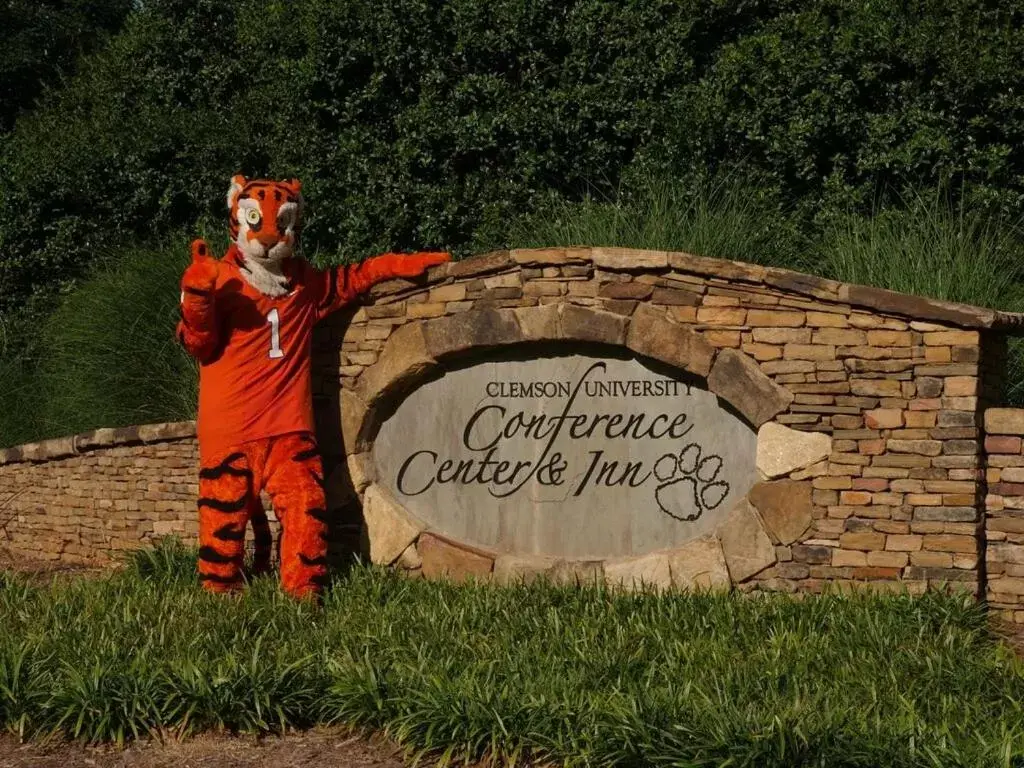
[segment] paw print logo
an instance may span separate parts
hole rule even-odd
[[[698,519],[703,513],[717,508],[729,494],[729,484],[717,479],[723,464],[722,457],[715,455],[704,456],[702,448],[696,442],[686,446],[677,454],[667,454],[658,460],[654,468],[655,476],[660,482],[655,491],[656,501],[663,512],[679,521],[692,521]]]

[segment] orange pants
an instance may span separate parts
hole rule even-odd
[[[206,589],[220,593],[241,588],[245,530],[248,521],[253,525],[255,543],[254,572],[266,572],[270,569],[271,532],[259,495],[264,488],[271,498],[281,529],[279,543],[280,577],[284,590],[297,597],[316,596],[326,583],[328,531],[322,466],[314,436],[305,431],[242,443],[203,460],[199,475],[199,519],[200,525],[199,578]]]

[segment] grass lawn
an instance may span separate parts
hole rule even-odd
[[[432,759],[540,759],[581,765],[772,766],[1024,766],[1024,678],[1020,662],[990,633],[981,607],[953,596],[826,596],[797,600],[784,596],[613,594],[598,588],[458,586],[409,580],[381,569],[357,568],[337,581],[320,609],[283,597],[273,580],[258,580],[238,599],[201,594],[193,578],[195,552],[170,543],[137,555],[128,568],[109,577],[40,583],[12,574],[0,575],[0,724],[26,738],[53,732],[88,740],[121,740],[156,733],[194,733],[207,730],[276,731],[319,724],[356,726],[382,731],[414,751],[430,750]]]

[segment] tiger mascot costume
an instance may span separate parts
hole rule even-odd
[[[259,493],[266,489],[282,528],[279,544],[280,576],[284,590],[297,597],[316,597],[327,580],[327,517],[322,466],[314,433],[311,381],[311,335],[317,321],[354,300],[378,282],[398,277],[414,277],[451,258],[448,253],[382,254],[353,265],[319,270],[293,254],[302,210],[299,181],[247,180],[239,175],[232,178],[227,198],[232,243],[222,259],[214,260],[204,240],[192,242],[192,261],[183,274],[177,338],[200,363],[199,410],[197,428],[200,459],[198,508],[200,526],[199,577],[205,589],[224,593],[241,588],[246,523],[252,522],[255,542],[254,573],[270,569],[271,534]]]

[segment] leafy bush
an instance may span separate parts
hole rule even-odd
[[[133,6],[132,0],[75,0],[71,2],[56,2],[52,0],[8,0],[4,9],[4,24],[0,32],[0,134],[10,130],[19,114],[29,108],[46,87],[53,87],[60,76],[72,72],[78,56],[98,48],[109,33],[116,32]]]
[[[753,0],[741,3],[479,0],[425,1],[307,0],[284,4],[274,0],[152,0],[130,17],[123,32],[101,52],[84,60],[73,80],[19,125],[0,151],[0,253],[0,315],[82,275],[98,245],[119,234],[136,238],[219,211],[227,177],[235,172],[300,176],[317,206],[306,232],[309,245],[335,259],[395,247],[451,247],[464,252],[502,241],[506,224],[554,192],[575,200],[594,179],[606,195],[625,177],[671,176],[682,180],[734,166],[810,218],[824,208],[869,204],[877,195],[947,180],[977,203],[1018,213],[1024,210],[1024,95],[1015,90],[1024,60],[1024,25],[1017,7],[972,0],[861,3],[850,0]]]
[[[334,584],[320,610],[287,599],[272,579],[257,579],[238,600],[201,593],[194,579],[195,552],[171,542],[108,579],[29,586],[17,578],[0,577],[0,724],[30,736],[54,732],[89,740],[122,740],[152,733],[185,733],[224,728],[259,733],[328,722],[386,730],[410,749],[473,760],[488,756],[581,765],[871,766],[1013,766],[1024,757],[1024,680],[1019,663],[986,631],[984,610],[973,600],[943,596],[809,596],[800,602],[782,594],[755,600],[743,595],[615,594],[600,588],[557,587],[542,583],[504,588],[412,581],[384,570],[356,568]]]

